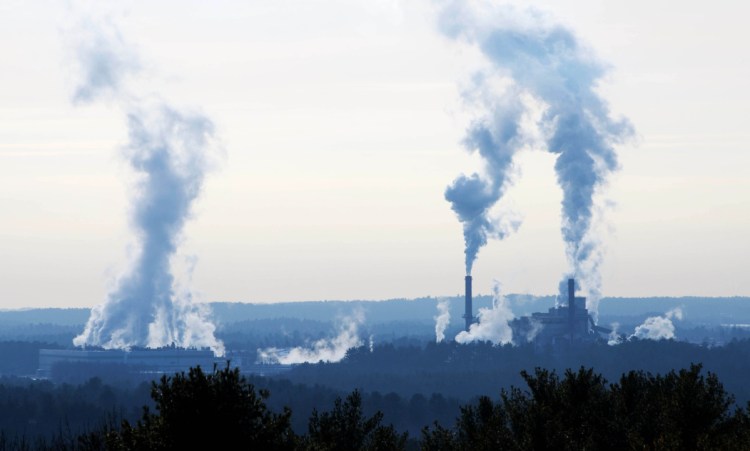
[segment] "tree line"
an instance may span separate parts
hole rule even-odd
[[[660,375],[633,370],[611,383],[590,368],[570,369],[561,374],[541,368],[521,374],[525,386],[502,390],[498,399],[483,396],[461,407],[454,422],[446,425],[437,423],[424,427],[417,438],[384,423],[382,413],[366,414],[362,406],[362,394],[356,390],[344,397],[336,398],[330,410],[314,410],[308,419],[307,432],[296,434],[291,426],[292,410],[273,411],[266,403],[270,392],[257,388],[235,368],[228,366],[207,371],[198,367],[153,381],[150,388],[153,406],[144,406],[139,419],[111,422],[83,434],[57,437],[37,442],[10,441],[0,436],[0,449],[155,450],[201,449],[324,450],[532,450],[727,450],[750,449],[750,406],[737,407],[715,374],[705,371],[698,365]]]
[[[741,404],[750,400],[750,340],[734,340],[722,346],[701,345],[672,340],[642,340],[634,339],[615,346],[599,342],[560,343],[555,346],[531,344],[497,346],[487,342],[462,345],[454,342],[431,343],[421,346],[395,346],[391,344],[376,345],[373,351],[365,347],[350,350],[346,358],[337,363],[303,364],[280,376],[293,382],[311,385],[319,384],[348,393],[355,389],[385,393],[392,392],[408,398],[417,392],[427,396],[436,393],[465,402],[483,395],[496,395],[501,389],[525,384],[520,371],[533,372],[536,367],[546,368],[561,373],[569,368],[588,367],[612,381],[631,370],[663,374],[673,369],[688,368],[692,362],[701,362],[705,369],[718,375],[727,389]]]

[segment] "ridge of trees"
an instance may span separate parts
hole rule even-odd
[[[622,375],[618,382],[609,385],[601,375],[582,367],[578,371],[566,370],[562,379],[553,371],[537,368],[533,373],[521,372],[528,390],[516,388],[501,393],[500,400],[495,402],[484,395],[476,403],[462,407],[460,415],[452,429],[437,424],[423,430],[422,449],[431,451],[444,450],[630,450],[637,449],[670,450],[729,450],[750,449],[750,420],[747,409],[732,408],[733,401],[714,374],[703,375],[701,365],[692,365],[688,368],[661,375],[632,371]]]
[[[536,366],[562,372],[568,368],[588,367],[612,381],[631,370],[663,374],[673,369],[686,368],[693,362],[701,362],[704,368],[718,375],[729,391],[742,403],[750,401],[750,340],[738,340],[716,347],[669,340],[642,340],[634,339],[616,346],[595,342],[570,344],[562,343],[555,346],[539,346],[531,343],[497,346],[490,343],[474,343],[463,345],[452,342],[430,343],[424,346],[396,346],[385,344],[375,347],[373,352],[364,347],[349,350],[345,359],[336,363],[302,364],[279,376],[297,383],[324,385],[347,393],[357,388],[384,393],[392,392],[406,398],[418,392],[426,396],[437,393],[466,402],[482,395],[499,393],[500,389],[525,384],[520,371],[533,371]]]
[[[368,348],[352,349],[341,363],[302,365],[280,376],[291,380],[251,376],[223,377],[225,387],[243,386],[247,397],[262,403],[260,410],[279,417],[278,422],[290,425],[292,449],[336,449],[333,444],[321,445],[323,426],[310,429],[313,418],[330,429],[349,414],[334,415],[330,410],[359,411],[362,429],[371,418],[379,421],[376,435],[386,434],[391,446],[398,446],[406,432],[406,448],[457,449],[472,437],[503,437],[503,449],[565,449],[557,441],[573,442],[580,449],[631,449],[634,443],[641,449],[749,449],[747,392],[737,391],[739,384],[746,384],[750,366],[750,341],[735,341],[719,348],[672,341],[637,340],[617,346],[591,344],[548,350],[527,345],[517,347],[477,344],[458,346],[449,342],[418,347],[376,346],[372,353]],[[0,450],[45,448],[40,443],[59,449],[115,449],[106,437],[130,430],[132,441],[142,425],[163,422],[162,411],[157,408],[151,382],[127,388],[107,385],[111,380],[91,379],[79,385],[3,377],[0,381]],[[217,370],[192,374],[193,370],[166,377],[168,382],[159,393],[184,392],[183,406],[193,406],[193,388],[201,385],[210,399],[222,379]],[[548,425],[549,437],[529,445],[529,436],[538,437],[537,432],[521,434],[530,422]],[[575,423],[589,428],[576,432],[583,442],[569,437],[571,425],[566,421],[580,410],[594,412]],[[482,396],[452,397],[450,389],[459,384]],[[691,420],[695,406],[706,407],[697,418],[714,418],[714,424]],[[700,432],[693,441],[687,434],[669,435],[687,428]],[[605,447],[593,431],[608,430]],[[368,448],[381,441],[371,438],[362,441],[361,449]],[[104,423],[106,427],[86,435],[78,434]],[[587,393],[584,397],[565,398],[569,393]],[[295,413],[284,418],[286,405]],[[154,425],[153,434],[165,432]],[[148,417],[144,416],[143,405],[148,405]],[[610,418],[598,423],[590,418]],[[702,366],[690,365],[690,361],[700,361]],[[341,438],[341,432],[327,435]],[[585,387],[576,391],[566,387]],[[220,418],[218,413],[207,418]]]
[[[145,408],[141,419],[134,424],[124,420],[119,429],[108,426],[101,431],[79,436],[76,446],[81,449],[133,450],[232,449],[293,450],[320,451],[371,450],[405,450],[407,435],[397,433],[392,425],[382,425],[382,412],[368,418],[363,412],[360,393],[356,390],[344,399],[336,399],[332,411],[319,413],[316,409],[310,416],[308,435],[297,436],[290,426],[291,410],[286,408],[280,413],[271,412],[265,402],[269,395],[267,390],[258,390],[236,369],[227,365],[223,370],[214,366],[213,372],[207,374],[199,367],[191,368],[188,373],[178,373],[153,382],[151,394],[155,405],[155,411]]]
[[[363,413],[361,394],[357,391],[335,401],[331,411],[315,412],[309,418],[307,434],[296,435],[290,425],[291,409],[273,413],[267,406],[268,391],[256,388],[235,368],[214,368],[212,372],[205,372],[199,367],[152,382],[151,391],[155,409],[144,408],[141,419],[134,422],[124,421],[118,426],[111,424],[73,439],[52,441],[46,449],[112,450],[243,449],[322,451],[357,450],[404,450],[411,448],[429,451],[456,450],[630,450],[634,449],[673,450],[727,450],[750,449],[750,407],[735,407],[733,397],[725,391],[717,376],[710,372],[705,374],[701,365],[693,364],[689,368],[658,375],[635,370],[625,373],[613,384],[589,368],[567,369],[560,377],[556,372],[541,368],[520,373],[526,388],[514,387],[501,391],[498,401],[485,396],[462,407],[454,425],[446,426],[437,423],[422,430],[421,440],[410,439],[391,425],[384,425],[382,413],[369,416]],[[0,435],[0,449],[32,449],[3,441]]]

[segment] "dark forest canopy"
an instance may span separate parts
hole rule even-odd
[[[291,426],[294,409],[271,410],[265,402],[272,394],[255,386],[236,369],[226,368],[206,372],[199,367],[152,382],[150,389],[153,408],[145,407],[139,419],[107,422],[81,433],[60,433],[51,438],[9,437],[4,430],[0,437],[0,449],[52,449],[111,450],[149,449],[153,450],[194,449],[350,450],[518,450],[546,449],[565,450],[617,450],[640,449],[678,450],[734,450],[750,448],[750,419],[747,408],[737,407],[716,376],[703,370],[700,365],[656,375],[640,371],[630,371],[611,383],[591,369],[566,370],[563,374],[539,368],[521,374],[524,384],[501,391],[497,397],[483,396],[460,407],[453,422],[432,424],[415,437],[401,432],[378,411],[371,415],[364,412],[362,395],[357,391],[336,399],[323,410],[315,409],[307,418],[307,431],[296,433]]]
[[[372,352],[366,347],[350,350],[345,359],[337,363],[303,364],[280,376],[297,383],[318,384],[344,391],[358,389],[385,393],[394,392],[402,396],[410,396],[417,393],[427,396],[436,393],[466,401],[478,396],[496,394],[503,388],[522,384],[521,371],[531,371],[539,367],[561,372],[568,368],[589,367],[611,380],[631,370],[640,370],[662,374],[674,369],[687,368],[693,363],[700,362],[708,370],[717,374],[731,393],[742,403],[750,401],[750,340],[733,341],[723,346],[712,347],[671,340],[633,340],[614,346],[598,342],[570,344],[553,347],[539,347],[532,344],[495,346],[489,343],[479,343],[460,345],[454,342],[430,343],[425,346],[394,346],[390,344],[376,346]]]
[[[268,390],[272,395],[263,401],[272,412],[280,415],[288,406],[294,414],[288,419],[291,429],[297,436],[306,434],[313,411],[323,412],[355,390],[359,393],[363,415],[372,417],[381,411],[383,424],[392,424],[398,433],[407,432],[414,441],[421,430],[437,421],[443,428],[460,427],[453,424],[462,413],[458,406],[476,405],[484,396],[496,404],[504,392],[513,393],[512,386],[526,390],[529,382],[528,375],[536,375],[539,367],[550,374],[565,375],[568,369],[584,368],[601,379],[601,384],[608,389],[625,374],[635,371],[650,380],[684,370],[693,371],[690,364],[701,363],[703,376],[709,372],[722,382],[721,393],[729,404],[727,409],[744,408],[750,396],[746,382],[750,377],[750,341],[736,341],[724,346],[712,347],[674,341],[634,340],[615,346],[598,343],[583,343],[573,346],[549,348],[531,346],[496,346],[486,343],[463,345],[452,343],[400,346],[385,344],[371,349],[364,347],[350,350],[345,359],[339,363],[303,364],[273,379],[243,374],[244,380],[259,390]],[[25,435],[50,439],[63,431],[74,433],[95,428],[107,419],[126,420],[135,425],[144,405],[154,406],[148,398],[148,383],[123,383],[122,367],[100,372],[100,378],[80,383],[59,383],[7,377],[0,380],[0,429],[7,439]],[[31,349],[40,344],[15,343]],[[441,434],[443,429],[431,429],[431,434]],[[80,368],[71,365],[70,369],[79,374]]]
[[[288,420],[292,433],[300,440],[307,435],[315,410],[321,420],[338,403],[342,410],[349,395],[357,391],[363,419],[380,418],[382,426],[393,425],[396,439],[403,433],[409,433],[409,445],[413,447],[422,436],[422,445],[437,449],[458,443],[449,441],[466,434],[466,424],[496,424],[478,413],[507,409],[502,393],[513,393],[512,387],[528,388],[529,376],[536,377],[538,367],[561,379],[568,378],[566,370],[584,368],[603,380],[608,391],[625,374],[635,370],[651,383],[674,372],[693,371],[690,364],[701,363],[702,377],[709,373],[722,383],[720,393],[730,405],[719,423],[725,429],[747,424],[745,407],[750,397],[750,340],[732,338],[747,336],[745,329],[693,329],[695,343],[670,340],[631,340],[613,347],[603,343],[584,343],[547,347],[528,344],[517,346],[494,346],[488,343],[461,345],[452,342],[434,343],[433,324],[425,322],[393,321],[361,330],[364,335],[377,331],[373,351],[367,346],[350,350],[345,359],[337,363],[303,364],[272,379],[243,375],[256,390],[268,390],[272,395],[262,400],[271,412],[280,416],[288,406],[293,413]],[[68,444],[82,431],[98,431],[104,423],[115,430],[123,419],[137,425],[144,405],[154,408],[154,401],[148,397],[149,383],[141,383],[144,378],[127,381],[122,368],[93,368],[90,374],[73,365],[59,368],[60,383],[7,377],[0,380],[0,451],[26,436],[27,442],[65,437]],[[252,363],[256,349],[268,346],[303,346],[317,339],[329,336],[332,323],[308,319],[286,319],[244,320],[238,315],[235,322],[222,324],[220,335],[231,349],[244,349],[242,356]],[[38,349],[66,347],[61,340],[53,337],[50,342],[22,340],[0,341],[0,375],[33,375],[38,368]],[[48,329],[40,325],[35,329],[17,325],[2,329],[9,332],[16,329],[46,336],[72,334],[73,328]],[[434,308],[434,300],[425,300],[420,308]],[[421,432],[425,426],[431,427],[424,437]],[[63,377],[66,370],[76,377]],[[701,343],[702,336],[714,338]],[[672,437],[669,443],[683,443]]]

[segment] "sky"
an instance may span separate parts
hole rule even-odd
[[[70,6],[69,2],[4,0],[0,10],[0,308],[91,307],[103,301],[134,249],[129,212],[134,175],[120,154],[128,136],[122,112],[113,102],[78,104],[72,101],[75,83],[74,52],[66,38],[76,26],[77,8],[108,16],[138,57],[141,73],[135,89],[211,117],[223,153],[209,173],[181,239],[174,269],[202,301],[268,302],[337,299],[378,299],[457,295],[463,292],[464,246],[461,225],[443,196],[446,188],[460,173],[470,173],[480,166],[479,156],[466,152],[461,142],[471,117],[459,93],[484,62],[479,52],[447,38],[436,29],[434,4],[423,0],[269,1],[132,1]],[[621,166],[598,196],[601,213],[597,231],[605,250],[601,281],[604,296],[750,296],[750,88],[750,61],[746,56],[749,6],[735,1],[697,2],[631,1],[536,0],[510,3],[533,6],[568,27],[611,69],[598,88],[615,117],[627,117],[636,128],[635,140],[616,146]],[[513,184],[500,206],[523,219],[520,228],[502,241],[492,241],[480,251],[473,270],[475,293],[490,293],[496,279],[508,293],[554,294],[567,265],[560,230],[560,192],[554,174],[554,154],[527,148],[514,159]]]

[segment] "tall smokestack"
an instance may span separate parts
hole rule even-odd
[[[575,322],[575,307],[576,309],[575,300],[575,280],[571,277],[568,281],[568,303],[569,319],[569,323],[571,338],[573,337]]]
[[[465,330],[468,332],[473,321],[474,320],[472,312],[473,311],[472,304],[472,276],[468,274],[465,278],[465,312],[464,317],[466,321],[465,326]]]

